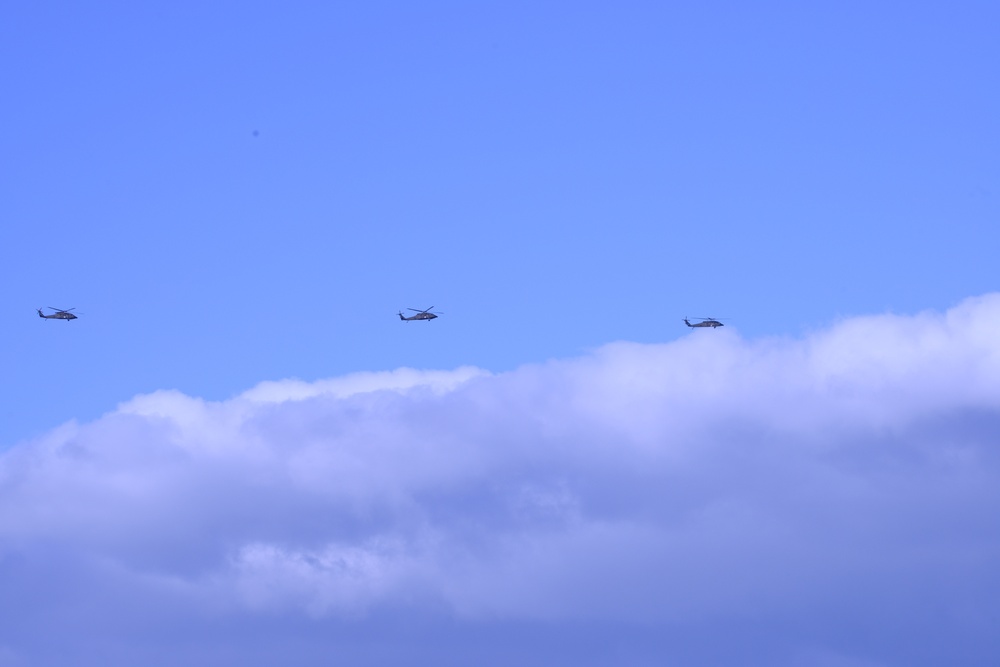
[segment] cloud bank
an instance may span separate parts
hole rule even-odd
[[[318,382],[268,381],[226,402],[208,402],[170,390],[137,397],[90,424],[70,424],[0,454],[0,664],[271,664],[285,658],[302,664],[414,662],[500,664],[852,665],[995,664],[1000,657],[1000,356],[1000,294],[967,300],[946,313],[852,318],[801,339],[744,340],[731,330],[699,331],[660,346],[615,342],[584,356],[493,374],[477,369],[367,373]]]

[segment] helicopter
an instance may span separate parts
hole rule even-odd
[[[69,311],[75,310],[75,308],[65,310],[48,307],[50,309],[57,312],[49,315],[43,314],[41,308],[37,309],[39,317],[46,319],[59,319],[69,321],[77,318],[77,316]]]
[[[415,315],[407,317],[400,312],[398,314],[401,320],[405,321],[422,320],[431,320],[437,318],[439,314],[444,314],[442,313],[436,313],[432,312],[433,306],[423,311],[411,308],[407,309],[418,313]]]
[[[725,325],[723,323],[714,318],[696,318],[702,321],[693,324],[685,317],[684,321],[687,326],[693,328],[701,328],[708,327],[715,328],[723,326]]]

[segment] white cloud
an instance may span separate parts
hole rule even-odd
[[[471,367],[464,367],[453,371],[422,371],[406,368],[388,372],[357,373],[345,377],[309,382],[297,380],[267,381],[242,394],[239,398],[254,402],[280,403],[322,396],[333,398],[347,398],[355,395],[384,390],[402,391],[415,388],[442,394],[453,390],[464,382],[472,378],[487,375],[484,371]]]
[[[318,549],[290,549],[271,544],[249,544],[241,548],[231,564],[239,598],[252,609],[265,610],[304,608],[312,615],[321,615],[332,610],[359,615],[372,605],[397,592],[402,581],[407,578],[411,560],[398,545],[375,540],[356,546],[325,545]]]
[[[235,619],[277,615],[358,623],[385,613],[441,613],[478,624],[500,619],[550,623],[701,624],[710,627],[754,618],[777,629],[798,618],[801,639],[790,639],[787,654],[852,655],[850,664],[880,664],[861,649],[841,650],[817,627],[888,618],[911,632],[941,630],[989,644],[975,629],[981,618],[998,614],[1000,530],[1000,294],[968,300],[946,313],[855,318],[800,339],[744,340],[729,330],[697,331],[665,345],[609,344],[580,359],[555,361],[495,375],[471,368],[362,374],[313,383],[268,381],[228,401],[214,403],[167,391],[137,397],[91,424],[68,424],[0,455],[0,580],[15,570],[38,577],[52,550],[67,580],[37,599],[6,598],[0,608],[66,606],[79,591],[122,585],[122,599],[104,613],[164,601]]]

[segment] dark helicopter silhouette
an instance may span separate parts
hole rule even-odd
[[[423,311],[411,308],[407,309],[417,313],[418,314],[408,317],[404,316],[400,311],[398,314],[401,320],[405,321],[422,320],[431,320],[437,318],[439,314],[444,314],[442,313],[436,313],[432,312],[433,306]]]
[[[721,322],[714,318],[697,318],[703,321],[701,321],[693,324],[689,322],[687,318],[684,318],[684,321],[687,326],[693,328],[701,328],[708,327],[715,328],[725,326]]]
[[[64,310],[49,307],[47,307],[56,312],[50,315],[43,314],[41,308],[37,309],[39,316],[45,319],[59,319],[69,321],[77,318],[77,316],[69,311],[75,310],[75,308]]]

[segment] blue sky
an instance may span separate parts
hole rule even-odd
[[[712,336],[737,359],[760,346],[781,351],[772,372],[743,377],[704,350],[695,355],[706,368],[748,384],[798,372],[786,357],[812,358],[812,342],[859,329],[868,335],[834,346],[859,397],[903,394],[899,429],[912,436],[922,410],[970,437],[969,449],[996,465],[981,442],[993,424],[992,301],[963,301],[996,291],[1000,173],[1000,11],[994,3],[616,3],[261,3],[158,2],[11,5],[0,11],[0,192],[0,325],[5,333],[0,441],[11,471],[24,456],[71,444],[116,461],[127,441],[159,442],[164,434],[119,428],[134,398],[180,396],[238,411],[249,437],[283,469],[296,467],[238,398],[263,383],[327,397],[278,401],[314,427],[273,431],[303,449],[359,410],[390,431],[370,436],[391,454],[401,442],[417,442],[437,462],[450,439],[486,436],[451,424],[467,390],[452,384],[422,399],[425,380],[383,384],[395,369],[483,375],[482,403],[502,407],[503,383],[537,383],[536,413],[526,409],[508,435],[558,459],[564,422],[583,418],[576,408],[546,412],[561,390],[606,382],[605,375],[550,376],[550,364],[588,367],[620,340],[658,370],[649,378],[622,370],[647,391],[634,399],[654,414],[674,414],[681,399],[661,384],[710,382],[694,366],[656,367],[661,344],[680,353]],[[692,611],[655,609],[648,627],[623,597],[620,614],[570,619],[557,604],[539,621],[527,599],[475,587],[499,571],[545,572],[485,546],[482,563],[463,562],[475,596],[453,595],[436,576],[454,554],[477,543],[459,527],[480,521],[510,538],[490,501],[455,490],[432,500],[405,480],[398,487],[441,531],[422,533],[398,507],[383,512],[395,528],[331,535],[306,529],[283,536],[220,509],[222,541],[152,566],[111,532],[96,546],[78,542],[59,521],[37,535],[0,534],[0,564],[47,562],[38,544],[65,539],[72,547],[61,570],[83,590],[104,581],[80,554],[197,588],[215,576],[225,606],[212,649],[271,621],[302,641],[302,656],[323,643],[303,627],[363,607],[371,622],[335,627],[351,635],[422,626],[446,644],[456,617],[472,657],[500,637],[577,636],[576,627],[602,627],[611,637],[639,633],[634,664],[661,663],[663,633],[707,637],[718,624],[764,640],[760,664],[915,665],[901,643],[823,642],[823,613],[805,614],[802,646],[771,633],[800,608],[778,604],[760,619],[713,615],[687,632],[671,620]],[[523,493],[568,521],[579,511],[582,541],[597,539],[588,503],[607,503],[617,485],[645,487],[629,471],[602,477],[598,458],[582,455],[577,477],[517,454],[455,468],[449,483],[473,485],[483,470],[510,475],[514,507]],[[292,562],[354,562],[343,552],[401,568],[405,588],[345,594],[352,604],[319,603],[293,591],[277,602],[246,594],[240,577],[261,567],[283,583]],[[880,383],[930,380],[917,355],[900,359],[884,379],[850,360],[877,360],[924,334],[928,318],[945,321],[928,340],[943,340],[985,371],[945,363],[946,386],[926,395]],[[628,434],[644,448],[659,438],[731,442],[709,426],[720,416],[748,413],[713,394],[696,403],[703,422]],[[813,473],[885,433],[880,421],[816,407],[815,430],[836,418],[860,419],[832,450],[850,452],[835,460],[802,455]],[[294,473],[275,486],[291,500],[272,512],[340,512],[340,504],[302,502]],[[610,431],[656,420],[608,394]],[[371,406],[317,388],[370,376]],[[218,470],[195,466],[149,494],[197,487]],[[102,508],[117,462],[78,493]],[[964,338],[947,314],[970,309],[986,334]],[[396,310],[433,306],[445,314],[431,323],[400,323]],[[967,626],[949,626],[980,654],[996,658],[996,647]],[[783,416],[765,408],[751,431],[787,434]],[[441,497],[470,503],[467,517],[434,520]],[[727,317],[725,330],[688,332],[684,316]],[[193,437],[207,447],[233,424],[205,419]],[[0,640],[0,666],[42,649]],[[620,512],[641,515],[669,497],[622,499]],[[34,308],[77,308],[75,322],[42,321]],[[123,582],[121,606],[108,602],[111,619],[145,598]],[[929,472],[915,463],[897,479],[907,494]],[[128,661],[146,650],[95,630]],[[176,613],[177,647],[201,646]],[[260,471],[247,453],[221,459],[238,470]],[[698,473],[717,480],[719,458],[706,454]],[[819,595],[827,614],[853,605]],[[189,516],[149,501],[182,527]],[[654,467],[653,479],[666,484],[677,470]],[[819,563],[804,575],[811,583],[830,573]],[[163,451],[132,463],[148,473]],[[932,586],[920,594],[944,605],[945,594]],[[59,478],[41,475],[29,499]],[[974,595],[965,608],[997,613]],[[983,388],[981,397],[961,393],[964,381]],[[647,543],[626,530],[615,544]],[[422,440],[442,428],[440,451]],[[925,575],[942,571],[924,561],[912,570]],[[167,400],[167,422],[186,410]],[[393,464],[368,453],[362,467]],[[996,517],[996,496],[978,498]],[[419,601],[401,611],[398,595]],[[481,405],[485,425],[499,418]],[[734,502],[760,500],[751,489]],[[652,553],[666,548],[653,533]]]
[[[662,341],[683,335],[682,316],[725,316],[746,335],[795,335],[847,315],[943,308],[994,288],[998,170],[996,10],[988,2],[942,6],[764,3],[758,6],[566,3],[366,3],[365,9],[314,4],[156,3],[133,5],[9,7],[0,28],[8,103],[3,108],[3,326],[8,336],[8,408],[2,435],[6,445],[70,418],[91,418],[139,392],[169,387],[220,400],[264,379],[325,377],[348,371],[473,364],[494,370],[575,354],[613,340]],[[426,331],[397,326],[396,309],[434,305],[447,314]],[[32,317],[37,306],[77,307],[87,318],[57,328]]]

